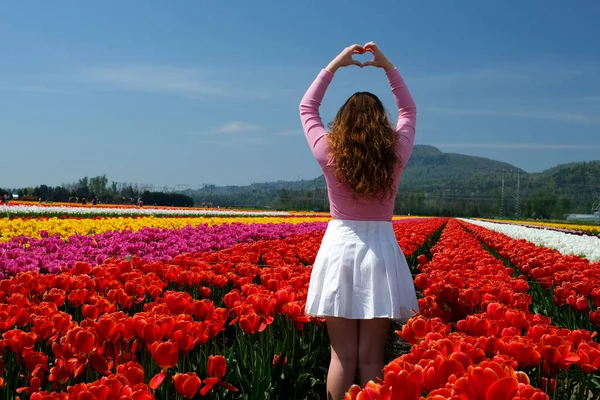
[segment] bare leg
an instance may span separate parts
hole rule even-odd
[[[358,321],[349,319],[334,317],[327,317],[326,320],[327,329],[331,344],[331,360],[328,372],[327,381],[327,396],[328,400],[340,400],[344,399],[345,394],[353,383],[357,368],[358,348]]]
[[[385,318],[376,318],[378,319],[359,320],[359,336],[358,361],[361,384],[362,386],[371,380],[375,381],[377,376],[382,377],[382,370],[384,366],[384,352],[389,330],[390,320]]]

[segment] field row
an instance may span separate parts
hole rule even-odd
[[[23,273],[0,282],[0,306],[3,358],[5,362],[2,391],[13,394],[19,387],[21,393],[36,398],[66,398],[67,393],[103,393],[108,398],[164,398],[174,391],[185,397],[210,393],[213,398],[232,398],[234,389],[251,398],[304,398],[322,388],[324,366],[329,352],[322,320],[313,320],[302,315],[311,268],[323,235],[323,229],[308,232],[283,239],[236,245],[227,249],[177,256],[168,261],[149,261],[138,257],[106,260],[97,266],[78,261],[73,268],[55,274]],[[425,219],[408,223],[394,223],[394,230],[407,257],[416,252],[444,223],[444,219]]]
[[[329,350],[323,320],[306,317],[303,312],[311,265],[318,250],[326,222],[187,225],[179,229],[143,228],[136,230],[111,230],[95,235],[17,237],[0,244],[0,266],[6,277],[0,284],[0,397],[13,398],[18,389],[21,399],[88,398],[178,398],[304,398],[322,395]],[[594,382],[600,363],[600,347],[597,343],[600,263],[535,245],[483,227],[479,222],[435,218],[409,219],[392,224],[399,244],[415,270],[415,285],[423,296],[419,301],[420,311],[398,334],[414,345],[411,352],[386,365],[383,381],[351,389],[346,398],[419,399],[549,399],[548,394],[562,398],[573,393],[585,398],[600,396]]]
[[[600,237],[592,236],[585,236],[563,232],[522,226],[511,224],[505,224],[474,220],[466,220],[469,222],[506,235],[514,239],[524,239],[537,245],[557,250],[563,254],[569,254],[584,257],[592,261],[600,261]]]
[[[67,239],[71,236],[78,235],[93,235],[113,231],[129,230],[135,232],[144,229],[152,228],[169,229],[180,229],[188,226],[195,227],[202,225],[212,226],[216,225],[240,223],[245,224],[276,224],[283,223],[296,224],[308,222],[323,222],[328,221],[330,217],[304,217],[300,216],[286,217],[181,217],[166,218],[151,216],[141,217],[100,217],[83,219],[79,218],[46,218],[42,217],[34,218],[26,218],[0,219],[0,242],[8,241],[16,237],[42,238],[57,235],[62,239]]]
[[[413,346],[409,353],[398,358],[385,367],[383,381],[376,383],[372,382],[361,388],[354,385],[346,399],[436,399],[495,399],[500,400],[566,398],[598,398],[600,392],[595,382],[600,364],[600,345],[596,342],[598,333],[582,329],[567,329],[551,323],[549,316],[532,312],[538,301],[531,296],[531,288],[526,280],[514,275],[515,269],[506,266],[504,260],[489,253],[478,239],[479,235],[468,232],[478,226],[451,220],[430,252],[431,259],[420,258],[420,273],[415,279],[415,285],[424,295],[419,299],[420,315],[413,317],[398,333]],[[517,247],[521,242],[511,244]]]
[[[134,207],[119,207],[105,206],[101,207],[93,206],[78,206],[68,205],[62,206],[22,205],[0,205],[0,215],[5,215],[9,217],[22,216],[76,216],[87,217],[100,215],[105,216],[220,216],[224,217],[245,216],[288,216],[293,215],[289,212],[283,211],[255,210],[213,209],[178,208]]]

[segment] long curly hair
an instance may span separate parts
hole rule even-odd
[[[335,176],[340,183],[345,184],[352,190],[355,197],[366,198],[378,198],[382,200],[388,196],[392,196],[395,192],[393,185],[393,172],[398,160],[396,153],[397,138],[388,118],[383,104],[377,96],[368,92],[357,92],[349,98],[339,110],[334,120],[330,125],[330,132],[328,136],[330,162],[335,165]]]

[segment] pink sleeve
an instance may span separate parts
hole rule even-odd
[[[389,81],[395,102],[398,108],[398,119],[395,130],[398,136],[397,153],[404,167],[409,159],[413,148],[415,135],[416,121],[416,106],[412,97],[398,70],[395,68],[386,73]]]
[[[333,78],[333,74],[323,68],[310,86],[302,99],[299,107],[301,120],[306,138],[310,148],[317,161],[322,165],[327,162],[327,148],[324,140],[321,140],[327,133],[320,116],[319,109],[321,102],[328,87]]]

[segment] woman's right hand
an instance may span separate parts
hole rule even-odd
[[[379,68],[383,68],[387,72],[395,68],[391,62],[382,52],[374,42],[369,42],[363,46],[364,50],[372,53],[374,57],[373,60],[367,61],[362,63],[362,66],[374,66]]]

